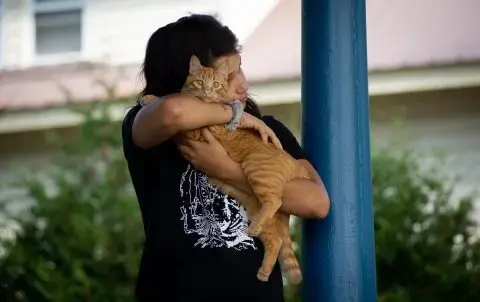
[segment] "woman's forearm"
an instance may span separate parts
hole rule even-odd
[[[297,179],[289,182],[285,185],[281,208],[280,211],[304,218],[322,219],[326,217],[329,211],[329,203],[328,196],[323,192],[321,187],[316,183],[309,180]]]
[[[310,180],[305,180],[299,179],[297,180],[292,180],[285,185],[282,198],[282,204],[280,211],[297,216],[305,218],[323,218],[328,214],[329,208],[329,200],[324,187]],[[225,170],[225,176],[223,179],[232,186],[250,195],[254,195],[247,178],[239,164],[235,166],[230,167]]]
[[[188,96],[181,99],[174,106],[178,107],[174,110],[178,111],[178,116],[175,127],[180,131],[185,131],[200,128],[206,126],[225,124],[231,121],[233,114],[231,106],[215,103],[205,103],[193,97]]]
[[[192,96],[181,94],[174,94],[168,96],[162,97],[142,108],[136,116],[133,124],[132,133],[134,143],[141,148],[147,149],[169,139],[177,133],[183,131],[195,129],[207,126],[229,123],[233,115],[231,106],[225,106],[220,104],[206,103],[199,100]]]

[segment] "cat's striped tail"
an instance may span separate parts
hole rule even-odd
[[[289,215],[282,214],[278,216],[280,216],[281,226],[280,228],[281,232],[282,245],[281,246],[278,259],[282,270],[288,277],[288,279],[294,284],[300,284],[303,278],[299,263],[295,254],[292,243],[289,225]]]

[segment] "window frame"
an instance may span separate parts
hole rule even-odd
[[[85,22],[86,0],[67,0],[56,2],[44,3],[40,3],[35,0],[30,0],[32,29],[32,56],[34,65],[49,65],[61,63],[75,62],[82,59],[85,49]],[[52,54],[38,54],[37,51],[36,32],[37,28],[36,17],[37,13],[58,13],[74,11],[75,10],[80,10],[80,50],[68,52]]]

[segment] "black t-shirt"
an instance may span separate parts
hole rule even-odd
[[[280,268],[277,264],[268,282],[261,282],[255,277],[261,265],[263,254],[263,246],[257,238],[249,237],[246,233],[248,222],[245,210],[232,198],[219,191],[210,184],[205,174],[197,170],[182,157],[172,140],[168,140],[148,150],[143,150],[135,146],[132,141],[131,131],[134,118],[141,108],[137,105],[127,113],[122,125],[123,146],[134,188],[140,205],[146,237],[136,288],[137,298],[141,301],[207,301],[211,302],[240,301],[283,302],[283,288]],[[282,123],[270,116],[266,116],[262,119],[277,135],[285,150],[298,159],[304,158],[304,153],[293,135]]]

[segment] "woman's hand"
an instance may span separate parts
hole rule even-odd
[[[202,135],[205,141],[206,142],[194,141],[182,137],[176,140],[178,148],[183,156],[192,163],[195,168],[214,178],[223,179],[233,171],[238,170],[239,165],[229,157],[222,145],[216,140],[208,129],[202,128]]]
[[[279,149],[283,149],[281,143],[274,132],[261,120],[248,113],[244,112],[238,126],[240,128],[247,128],[256,130],[260,134],[261,138],[264,143],[268,143],[270,141]]]

